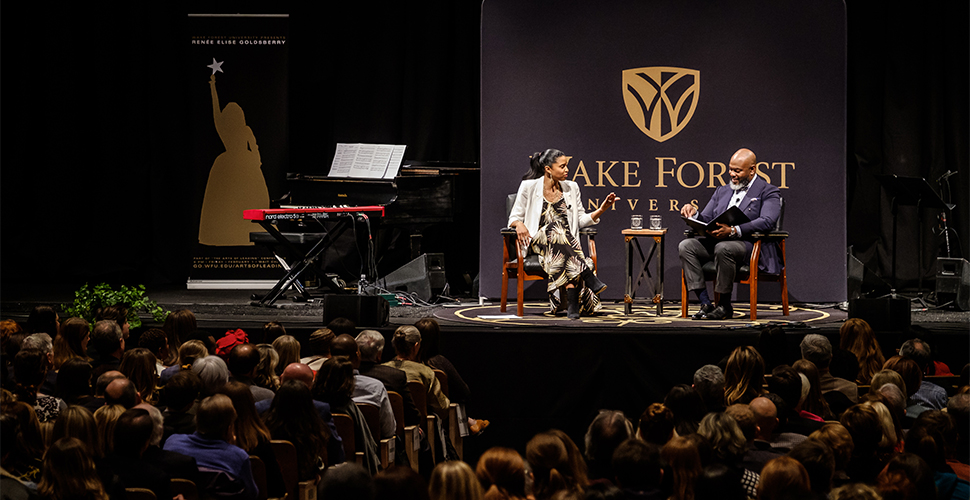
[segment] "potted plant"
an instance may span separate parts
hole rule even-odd
[[[127,306],[128,310],[128,322],[131,328],[137,328],[141,326],[142,322],[138,314],[140,310],[151,314],[154,320],[159,323],[164,321],[169,312],[161,308],[156,302],[149,299],[146,294],[144,285],[129,286],[121,285],[117,291],[112,289],[107,283],[101,283],[91,287],[87,283],[75,292],[75,298],[72,305],[65,307],[65,311],[69,316],[83,318],[93,325],[99,311],[103,308],[120,304]]]

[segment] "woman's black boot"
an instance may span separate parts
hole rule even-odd
[[[586,269],[581,275],[587,287],[597,295],[607,288],[607,285],[598,279],[598,278],[590,269]]]
[[[580,319],[579,294],[579,288],[567,288],[568,306],[567,315],[568,319]]]

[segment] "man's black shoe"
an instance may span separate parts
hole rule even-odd
[[[704,315],[702,319],[705,320],[718,320],[733,319],[733,309],[727,309],[723,306],[719,305],[710,312]]]
[[[702,304],[698,312],[691,316],[691,320],[697,320],[704,319],[705,315],[713,311],[716,307],[712,304]]]

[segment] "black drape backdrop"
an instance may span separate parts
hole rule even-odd
[[[4,3],[2,14],[0,181],[0,274],[4,290],[25,282],[77,284],[86,281],[163,284],[184,282],[197,229],[201,186],[189,185],[188,135],[185,60],[187,12],[290,13],[290,148],[287,171],[326,172],[337,142],[371,142],[408,144],[408,160],[478,161],[479,1],[430,0],[419,2],[354,2],[351,6],[329,7],[268,3],[245,5],[216,2],[134,2],[120,10],[90,4],[61,7]],[[887,279],[890,275],[891,223],[888,201],[873,177],[881,173],[922,176],[933,182],[948,169],[961,172],[951,179],[953,202],[958,206],[950,221],[953,252],[968,251],[968,211],[968,3],[939,1],[901,7],[894,3],[849,1],[848,6],[848,240],[859,257]],[[898,277],[907,283],[917,280],[915,210],[903,208],[900,217]],[[933,233],[935,214],[924,211],[924,271],[929,277],[942,240]],[[537,23],[535,28],[568,37],[568,25]]]

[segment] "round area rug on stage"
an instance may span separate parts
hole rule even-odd
[[[633,305],[631,314],[626,315],[622,304],[604,305],[595,316],[585,316],[578,320],[568,320],[565,315],[555,316],[549,313],[549,304],[536,302],[524,304],[524,314],[521,318],[515,314],[515,303],[509,304],[506,313],[502,313],[498,304],[472,305],[463,307],[443,308],[436,310],[434,314],[438,319],[490,326],[527,327],[641,327],[651,325],[663,325],[667,327],[709,327],[714,328],[737,327],[755,327],[778,324],[783,326],[787,324],[817,324],[845,320],[845,312],[835,309],[818,309],[790,306],[788,316],[784,316],[781,305],[758,305],[758,318],[754,322],[748,319],[749,310],[746,303],[735,308],[733,319],[718,321],[700,321],[680,317],[680,307],[673,305],[665,307],[662,314],[658,316],[655,304]],[[689,315],[697,311],[697,305],[689,308]]]

